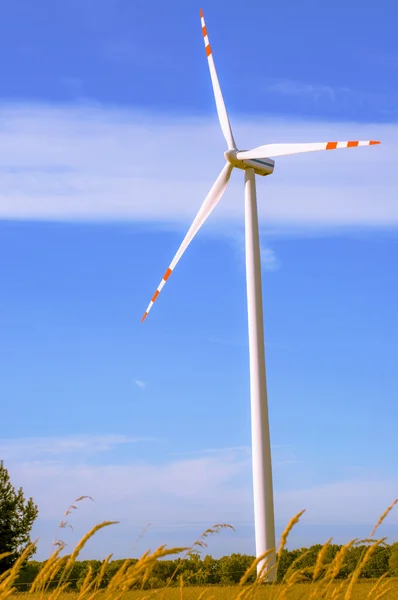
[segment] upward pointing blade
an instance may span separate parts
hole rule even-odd
[[[202,9],[200,9],[200,13],[202,29],[207,57],[208,57],[208,61],[211,79],[216,103],[220,125],[225,138],[228,145],[228,149],[236,149],[235,141],[232,132],[226,108],[222,94],[217,74],[208,36],[203,13]]]
[[[375,145],[381,143],[378,141],[346,141],[342,142],[305,143],[290,143],[268,144],[246,151],[241,151],[237,153],[237,160],[254,159],[259,159],[269,157],[274,157],[314,151],[326,150],[330,150],[363,146]]]
[[[144,321],[163,287],[187,248],[194,237],[218,203],[221,199],[226,189],[233,167],[231,164],[227,163],[222,170],[212,187],[210,191],[198,212],[190,228],[163,277],[143,316],[142,321]]]

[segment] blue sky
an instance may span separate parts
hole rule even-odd
[[[250,460],[250,422],[244,254],[242,173],[234,173],[226,195],[177,268],[144,325],[140,318],[194,215],[223,164],[224,141],[217,121],[199,21],[199,4],[176,2],[134,6],[127,2],[30,3],[16,0],[3,4],[0,32],[2,82],[0,104],[0,396],[6,411],[0,425],[0,449],[14,482],[36,498],[41,512],[33,533],[40,538],[38,558],[47,556],[64,509],[82,493],[95,497],[73,515],[74,532],[61,532],[71,546],[93,523],[110,518],[122,521],[87,548],[86,556],[126,556],[163,543],[190,543],[213,522],[230,522],[237,530],[210,541],[210,553],[254,552]],[[396,155],[398,148],[398,52],[394,38],[398,7],[386,1],[381,12],[358,3],[279,2],[272,7],[252,1],[250,10],[218,0],[203,6],[218,72],[236,138],[244,148],[269,142],[382,139],[383,145],[344,152],[311,154],[277,160],[274,177],[257,181],[262,250],[266,350],[274,469],[277,534],[301,508],[308,508],[289,545],[293,546],[367,535],[383,509],[397,496],[396,398],[398,217]],[[381,531],[396,541],[398,520],[393,512]],[[148,523],[152,524],[133,553],[134,540]]]

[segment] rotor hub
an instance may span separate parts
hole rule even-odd
[[[226,160],[232,164],[236,163],[237,159],[237,155],[238,151],[237,149],[231,149],[224,152],[224,157],[225,155]]]

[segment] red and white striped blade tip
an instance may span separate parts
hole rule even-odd
[[[336,149],[339,147],[357,147],[360,145],[374,145],[382,143],[379,141],[372,141],[374,140],[367,142],[354,141],[342,142],[328,142],[326,146],[326,150],[331,150]]]
[[[158,297],[164,285],[172,273],[174,271],[169,267],[165,273],[162,279],[147,308],[142,318],[141,322],[143,322],[146,318],[154,303]]]

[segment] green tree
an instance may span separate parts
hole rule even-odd
[[[314,568],[316,564],[319,553],[322,549],[323,546],[320,544],[316,544],[308,548],[301,548],[301,557],[297,564],[297,570],[301,570],[302,576],[309,580],[312,579]]]
[[[102,561],[93,559],[77,562],[75,562],[74,566],[68,580],[72,580],[69,589],[73,589],[80,590],[89,571],[91,566],[91,577],[90,581],[97,577],[102,565]],[[75,570],[75,567],[79,565],[80,569]]]
[[[389,570],[392,576],[398,576],[398,543],[394,543],[390,548],[389,566]]]
[[[155,588],[162,587],[168,583],[170,578],[172,577],[176,569],[178,562],[174,560],[166,559],[168,560],[158,560],[154,565],[151,577],[150,583],[150,587]],[[177,578],[178,580],[178,573]]]
[[[101,588],[106,587],[114,577],[118,575],[119,571],[126,563],[129,568],[137,563],[138,559],[129,558],[131,559],[117,559],[112,561],[107,564],[101,586]]]
[[[38,514],[38,508],[34,503],[32,498],[26,501],[21,487],[17,492],[12,484],[7,470],[4,466],[3,461],[0,461],[0,554],[8,552],[11,554],[0,561],[0,574],[10,568],[21,554],[31,542],[30,537],[31,528]]]
[[[220,569],[218,560],[214,558],[210,555],[206,555],[203,560],[203,567],[205,575],[205,584],[219,584],[221,577],[220,573]]]
[[[389,567],[391,568],[389,561],[391,553],[391,546],[380,546],[375,549],[370,559],[361,569],[360,578],[378,578],[385,573],[389,571]],[[345,563],[342,570],[344,577],[346,577],[356,569],[364,557],[369,545],[363,544],[351,548],[348,553]]]
[[[278,554],[277,571],[277,581],[281,582],[287,573],[289,569],[295,560],[299,558],[303,551],[299,549],[291,550],[284,549],[279,556]],[[295,571],[296,570],[300,567],[296,567]]]
[[[322,578],[325,574],[328,567],[335,557],[341,546],[334,544],[328,544],[325,552],[323,544],[314,544],[309,549],[303,548],[300,550],[300,554],[296,554],[298,551],[291,551],[292,561],[301,556],[296,564],[296,570],[300,570],[303,576],[308,580],[312,580],[314,575],[315,567],[317,563],[320,552],[323,551],[322,564],[318,566],[318,570],[317,579]]]
[[[16,580],[15,584],[18,591],[24,591],[28,590],[30,586],[33,582],[40,571],[42,567],[43,563],[37,561],[31,560],[33,561],[28,561],[25,565],[20,571]]]
[[[238,553],[233,553],[230,555],[219,558],[220,583],[225,584],[237,584],[250,566],[251,566],[255,558],[255,557]],[[255,580],[255,572],[253,575],[249,577],[248,581],[251,582]]]
[[[391,553],[391,546],[378,546],[375,550],[369,561],[365,566],[362,572],[361,576],[365,578],[378,578],[384,574],[389,571],[389,561]]]

